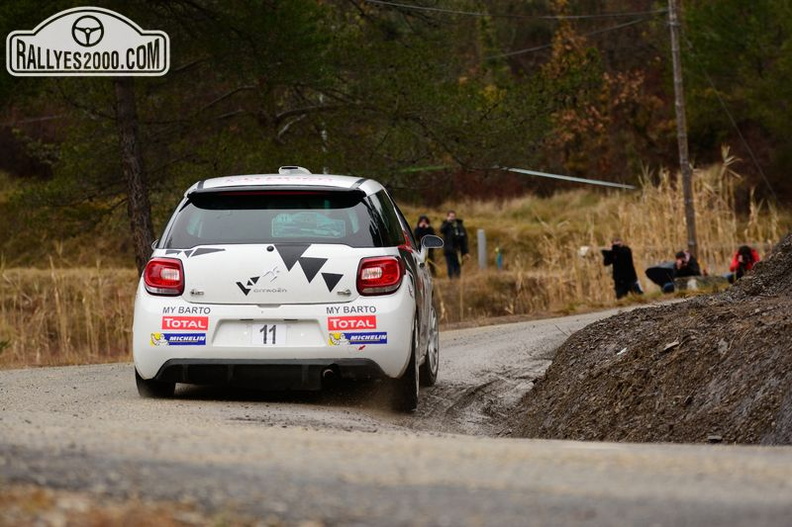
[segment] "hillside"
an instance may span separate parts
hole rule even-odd
[[[756,269],[730,289],[715,295],[697,297],[681,303],[637,310],[613,316],[576,333],[563,344],[546,374],[526,396],[513,425],[514,434],[521,437],[636,442],[718,442],[771,445],[792,444],[792,348],[789,337],[792,325],[792,234],[788,234]]]

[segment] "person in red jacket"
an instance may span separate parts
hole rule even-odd
[[[730,267],[730,272],[727,276],[730,283],[733,283],[740,278],[748,271],[752,270],[756,263],[760,261],[760,257],[757,251],[751,247],[743,244],[734,254]]]

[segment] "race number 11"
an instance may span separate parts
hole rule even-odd
[[[254,344],[259,345],[268,346],[283,345],[285,342],[286,327],[282,325],[265,323],[265,324],[258,325],[258,330],[251,333],[254,340]]]

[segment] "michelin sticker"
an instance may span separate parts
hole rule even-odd
[[[151,345],[156,346],[192,345],[206,345],[206,333],[191,333],[187,334],[179,333],[152,333],[150,341]]]
[[[357,345],[380,344],[387,344],[387,332],[335,332],[329,334],[329,344],[334,346],[345,345]]]

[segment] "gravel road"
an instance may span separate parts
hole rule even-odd
[[[272,394],[204,388],[180,388],[176,400],[142,400],[136,395],[131,364],[0,371],[0,484],[28,484],[124,499],[165,500],[194,504],[205,512],[232,511],[262,518],[265,525],[787,525],[792,514],[792,448],[762,448],[719,445],[650,445],[523,440],[510,439],[505,417],[551,361],[555,348],[572,332],[614,311],[442,333],[441,375],[436,387],[424,390],[418,414],[406,417],[383,410],[374,385],[341,386],[319,394]]]

